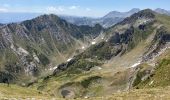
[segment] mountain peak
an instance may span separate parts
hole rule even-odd
[[[132,23],[140,18],[145,18],[143,19],[147,18],[145,19],[151,19],[155,18],[155,12],[150,9],[144,9],[146,10],[142,10],[137,13],[134,14],[129,17],[125,18],[122,22],[118,23],[119,24]]]
[[[137,12],[139,13],[134,14],[134,15],[138,15],[138,17],[152,18],[156,17],[155,16],[155,12],[150,9],[146,9],[144,10]],[[132,16],[133,16],[133,15],[132,15]]]
[[[160,8],[156,8],[155,11],[167,11],[167,10]]]
[[[170,15],[170,11],[164,10],[166,9],[158,8],[154,10],[156,11],[155,12],[162,14]]]
[[[62,24],[66,23],[66,21],[61,19],[56,15],[52,14],[46,15],[48,14],[44,14],[44,15],[39,16],[33,19],[24,21],[23,23],[22,21],[23,24],[30,28],[31,27],[35,25],[36,27],[40,27],[45,26],[43,27],[47,26],[54,25],[57,23],[60,25],[64,25]]]
[[[141,10],[138,8],[134,8],[129,11],[130,12],[139,12]]]
[[[60,19],[57,15],[53,14],[45,14],[40,16],[36,18],[35,19],[50,20],[55,20],[53,19],[57,20]]]
[[[131,15],[140,11],[140,9],[136,8],[135,8],[131,9],[131,10],[127,12],[123,12],[113,11],[109,12],[108,14],[103,17],[104,18],[117,18],[115,17],[123,18],[131,16]]]

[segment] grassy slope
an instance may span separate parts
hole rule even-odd
[[[165,15],[158,14],[157,17],[156,17],[159,22],[165,26],[168,30],[169,32],[170,30],[170,17]]]
[[[168,48],[164,53],[159,56],[160,57],[155,58],[155,62],[158,62],[157,66],[156,64],[156,68],[155,70],[152,74],[151,77],[147,78],[145,81],[141,81],[140,78],[145,71],[143,71],[141,70],[138,74],[139,78],[138,76],[139,79],[136,80],[136,82],[140,84],[136,85],[136,87],[141,88],[146,88],[161,87],[165,87],[170,85],[170,77],[169,79],[170,75],[170,51]],[[158,22],[160,23],[167,28],[167,31],[170,31],[170,17],[165,15],[162,15],[158,14],[156,18],[157,18]],[[142,65],[142,67],[146,67],[147,70],[149,67],[145,65]]]
[[[158,65],[156,67],[155,72],[154,70],[153,74],[150,75],[152,76],[144,81],[138,82],[141,80],[139,79],[137,83],[138,83],[140,84],[136,85],[136,87],[141,88],[146,88],[161,87],[165,87],[170,85],[170,77],[169,79],[170,75],[170,50],[168,49],[167,51],[158,58],[157,59]],[[140,75],[141,77],[143,72],[144,74],[144,70],[142,72],[142,68],[138,74],[140,78]],[[150,67],[148,66],[144,65],[142,66],[146,68],[144,69],[147,69]]]
[[[121,92],[115,93],[111,95],[105,96],[94,97],[86,99],[80,98],[75,99],[78,100],[145,100],[143,99],[152,100],[169,100],[170,98],[170,87],[164,87],[166,88],[161,88],[143,89],[137,89],[126,92]],[[41,99],[46,100],[52,99],[57,100],[66,100],[62,98],[52,97],[51,95],[51,97],[46,94],[41,94],[37,91],[32,89],[24,88],[13,85],[12,84],[9,88],[7,85],[1,84],[0,85],[0,100],[16,99],[33,99],[37,100]]]
[[[49,95],[42,92],[40,92],[36,90],[29,88],[20,87],[16,85],[9,85],[9,86],[6,84],[0,84],[0,100],[2,99],[9,98],[18,98],[16,99],[22,98],[26,99],[27,98],[38,98],[36,99],[45,98],[43,99],[52,98],[50,97],[49,96]]]

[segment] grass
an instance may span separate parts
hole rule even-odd
[[[143,81],[141,79],[146,75],[148,70],[150,70],[148,69],[152,67],[146,64],[142,64],[140,65],[139,66],[140,69],[137,73],[136,78],[133,83],[133,87],[134,87],[141,83]],[[149,80],[148,78],[147,81]],[[145,80],[145,82],[146,82],[146,81]]]
[[[169,32],[170,30],[170,17],[166,15],[161,14],[157,14],[156,19],[168,29]]]
[[[84,88],[88,88],[88,86],[93,82],[91,81],[96,81],[102,78],[98,76],[93,76],[95,77],[89,77],[89,78],[82,81],[81,84]]]
[[[29,88],[26,88],[15,85],[9,85],[9,86],[6,84],[0,84],[0,99],[7,98],[24,98],[22,99],[31,98],[40,98],[38,99],[42,98],[46,98],[44,99],[51,98],[48,94]]]
[[[146,70],[149,70],[149,67],[145,65],[140,65],[144,67],[142,68],[141,68],[137,75],[137,77],[134,83],[134,87],[135,86],[139,88],[151,88],[155,87],[153,88],[160,87],[165,87],[170,85],[170,77],[169,79],[170,73],[170,53],[169,55],[170,50],[168,50],[158,58],[155,60],[158,61],[158,64],[154,70],[150,75],[150,77],[143,81],[141,81],[141,79],[145,74]]]
[[[84,98],[76,98],[76,100],[145,100],[143,99],[152,100],[169,100],[170,98],[170,87],[168,86],[169,87],[161,88],[143,89],[135,89],[130,91],[124,92],[120,92],[114,93],[110,95],[102,96],[100,95],[96,97],[91,97],[86,99]],[[39,99],[46,100],[52,100],[50,99],[59,100],[67,100],[62,98],[53,97],[48,94],[43,93],[39,93],[39,91],[27,88],[21,87],[14,85],[10,85],[9,87],[5,84],[0,84],[0,100],[17,99],[30,99],[41,100]],[[98,86],[96,89],[90,88],[95,92],[102,89],[102,87]],[[71,99],[69,100],[73,100],[75,99]]]

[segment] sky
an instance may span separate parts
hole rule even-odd
[[[133,8],[137,8],[144,9],[148,8],[152,9],[161,8],[168,10],[170,10],[170,5],[169,7],[170,1],[170,0],[0,0],[0,12],[15,12],[34,13],[52,13],[60,15],[69,15],[80,16],[99,17],[103,16],[106,14],[111,11],[119,11],[124,12],[129,10]]]

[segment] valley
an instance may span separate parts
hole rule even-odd
[[[51,99],[62,100],[66,99],[89,100],[133,100],[140,99],[138,100],[148,99],[152,100],[159,99],[168,100],[169,98],[170,85],[169,81],[170,45],[170,32],[169,28],[170,24],[170,16],[163,14],[161,14],[149,9],[145,9],[137,12],[123,19],[123,20],[108,28],[103,28],[101,25],[97,24],[93,26],[83,25],[75,25],[68,22],[53,14],[47,15],[42,15],[33,19],[24,21],[20,23],[14,23],[2,25],[0,27],[0,52],[1,50],[0,59],[0,99],[11,98],[19,99],[20,98],[25,99],[30,98],[47,100]]]

